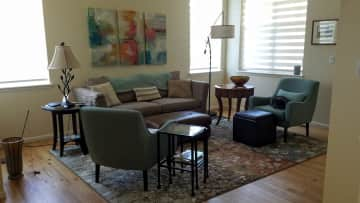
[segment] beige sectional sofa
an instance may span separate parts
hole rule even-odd
[[[145,116],[143,117],[151,116],[173,112],[189,111],[204,112],[206,111],[206,106],[209,86],[208,83],[197,81],[191,81],[192,98],[180,98],[168,97],[168,89],[163,87],[158,89],[162,98],[149,101],[145,101],[137,102],[135,92],[131,89],[124,91],[116,91],[117,96],[121,102],[121,104],[109,107],[111,108],[126,109],[131,109],[140,111]],[[73,92],[74,94],[75,100],[97,106],[106,106],[106,102],[102,93],[94,91],[88,87],[111,81],[112,79],[107,77],[90,78],[82,88],[75,88]],[[180,73],[176,71],[168,73],[170,80],[179,80]],[[147,76],[143,73],[140,79],[146,81]],[[154,74],[149,74],[149,77],[154,77]],[[140,83],[137,80],[135,84]],[[151,78],[147,81],[151,82]]]

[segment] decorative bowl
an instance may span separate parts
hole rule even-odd
[[[249,76],[231,76],[230,79],[236,86],[240,87],[242,86],[249,81],[250,77],[249,79]]]

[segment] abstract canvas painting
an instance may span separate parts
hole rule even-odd
[[[166,16],[162,14],[158,14],[146,13],[144,14],[144,18],[145,26],[144,24],[145,32],[145,48],[146,60],[146,64],[166,64],[167,59],[166,42]]]
[[[145,53],[144,32],[143,19],[141,14],[135,11],[126,10],[128,11],[118,11],[119,37],[119,50],[120,64],[129,65],[145,64]]]
[[[100,9],[98,8],[88,8],[88,20],[89,38],[91,51],[92,63],[93,66],[131,65],[152,64],[157,65],[166,64],[167,60],[166,39],[166,16],[162,14],[142,13],[136,11],[126,10]]]
[[[93,66],[103,66],[114,65],[118,64],[119,59],[118,56],[118,39],[117,32],[118,34],[116,10],[108,9],[88,8],[88,21],[89,37],[90,45],[91,49],[92,61]]]

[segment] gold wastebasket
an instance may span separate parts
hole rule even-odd
[[[10,137],[8,138],[4,138],[2,141],[2,145],[4,150],[7,169],[9,176],[7,177],[11,180],[15,180],[21,178],[23,175],[23,166],[22,153],[23,143],[24,141],[22,137]]]

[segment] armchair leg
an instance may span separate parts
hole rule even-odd
[[[148,191],[148,177],[147,170],[143,170],[143,179],[144,187],[144,191]]]
[[[100,169],[100,165],[99,164],[95,164],[95,182],[98,183],[99,183]]]
[[[309,137],[309,123],[307,121],[306,126],[306,136]]]
[[[286,143],[287,142],[288,128],[286,127],[284,127],[284,136],[283,134],[284,138],[284,142]]]

